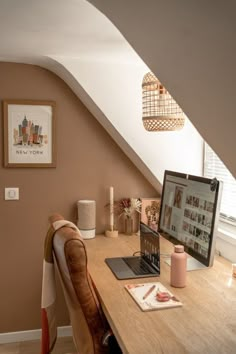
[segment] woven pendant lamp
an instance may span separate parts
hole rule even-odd
[[[143,113],[142,117],[144,128],[148,131],[170,131],[179,130],[183,128],[185,119],[183,111],[169,93],[163,86],[153,73],[149,72],[144,76],[142,84],[142,95]]]

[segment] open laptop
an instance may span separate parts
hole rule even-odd
[[[127,279],[149,277],[160,276],[160,245],[159,234],[153,230],[144,223],[140,222],[140,256],[106,258],[105,261],[115,275],[117,279]]]

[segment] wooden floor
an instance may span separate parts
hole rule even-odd
[[[40,340],[35,340],[37,341],[32,341],[16,343],[4,344],[0,344],[0,354],[40,354]],[[52,354],[76,354],[76,351],[74,346],[72,337],[64,337],[62,338],[58,338]]]

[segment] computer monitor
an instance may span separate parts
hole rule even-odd
[[[192,257],[188,257],[187,269],[191,270],[208,267],[213,265],[215,249],[215,241],[219,216],[219,210],[221,198],[222,183],[215,179],[210,179],[202,177],[190,175],[172,171],[165,171],[162,191],[160,213],[158,229],[162,236],[166,238],[173,243],[184,245],[185,251]],[[166,262],[170,264],[170,259]]]

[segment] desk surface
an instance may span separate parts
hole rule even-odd
[[[101,235],[86,241],[89,263],[89,271],[99,293],[104,311],[123,352],[131,354],[153,354],[157,353],[172,354],[196,353],[217,354],[236,353],[236,278],[231,278],[231,264],[221,257],[215,256],[214,267],[187,273],[187,288],[177,289],[170,286],[170,268],[161,256],[161,276],[156,278],[148,278],[125,280],[117,280],[104,261],[105,257],[128,256],[139,249],[139,237],[135,235],[131,236],[120,235],[114,240]],[[124,288],[125,284],[151,281],[159,281],[168,288],[182,301],[183,307],[158,311],[142,312],[130,295]],[[172,252],[172,247],[169,242],[161,237],[161,253]]]

